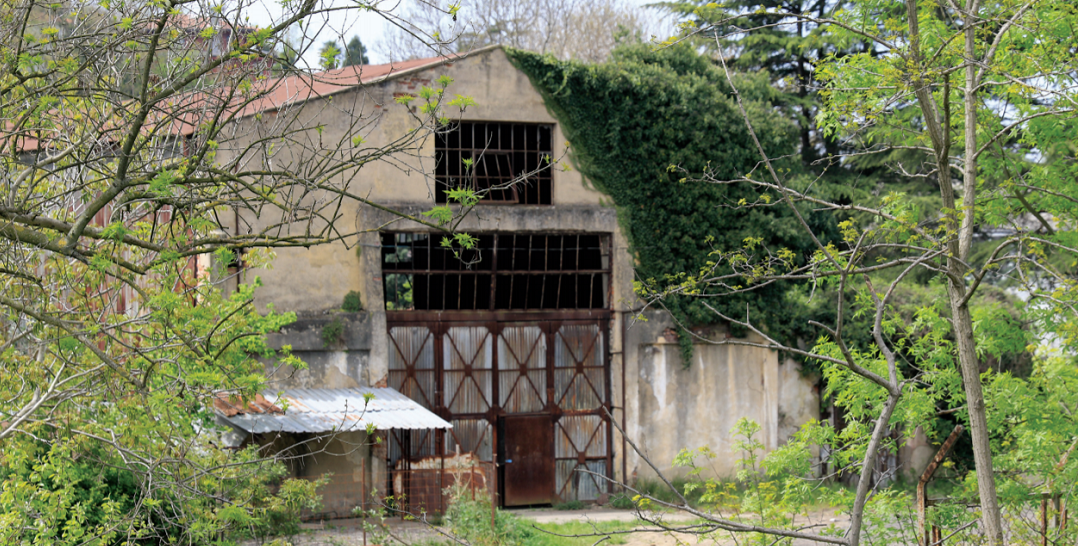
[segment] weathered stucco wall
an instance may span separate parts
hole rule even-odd
[[[282,146],[272,155],[276,165],[313,163],[308,150],[335,146],[357,135],[364,137],[364,147],[374,150],[396,142],[418,126],[413,111],[420,99],[408,107],[394,101],[396,96],[417,94],[423,86],[436,86],[436,79],[445,74],[455,80],[446,91],[447,100],[457,94],[471,97],[476,103],[461,114],[448,108],[445,113],[451,118],[469,121],[502,121],[554,124],[553,158],[562,162],[553,167],[553,207],[484,207],[474,215],[483,219],[496,209],[511,209],[510,216],[565,206],[586,206],[601,210],[605,196],[587,185],[576,169],[568,168],[568,142],[538,94],[525,75],[513,67],[502,50],[492,49],[458,61],[408,73],[395,78],[334,94],[331,100],[317,99],[287,113],[310,129],[310,146]],[[359,290],[368,309],[379,308],[381,285],[371,286],[369,272],[359,266],[365,254],[377,254],[377,236],[357,234],[363,230],[385,228],[364,218],[376,209],[345,199],[333,224],[340,233],[355,233],[344,241],[305,248],[280,248],[271,268],[250,272],[263,280],[263,286],[257,291],[256,304],[261,311],[271,303],[279,309],[300,312],[315,312],[339,308],[346,292]],[[331,181],[356,196],[396,208],[407,205],[411,214],[423,213],[434,206],[435,140],[429,133],[423,138],[400,147],[397,151],[354,170],[346,170]],[[241,123],[237,133],[252,136],[238,139],[218,152],[222,160],[240,154],[246,138],[255,139],[259,124],[272,125],[285,115],[265,115],[259,120],[249,119]],[[250,211],[240,212],[239,225],[262,227],[279,219],[268,208],[263,217]],[[332,193],[315,191],[305,198],[312,203],[334,199]],[[477,222],[464,229],[483,230],[508,229],[495,223]],[[558,231],[572,230],[572,223],[552,227]],[[317,230],[325,224],[316,220],[311,226]],[[301,225],[292,225],[287,229],[307,229]],[[611,232],[617,227],[611,223],[605,230]],[[256,163],[264,159],[252,157],[250,161]],[[313,126],[323,127],[316,135]],[[402,229],[397,224],[388,229]]]
[[[806,423],[820,418],[820,395],[815,379],[804,375],[799,364],[791,359],[787,359],[778,366],[778,381],[779,385],[778,402],[778,434],[780,439],[784,440],[792,436]]]
[[[329,482],[320,489],[323,499],[323,507],[317,513],[330,517],[350,517],[356,507],[360,506],[365,486],[369,499],[371,491],[384,489],[384,461],[371,461],[372,442],[365,432],[345,432],[322,438],[309,438],[305,446],[309,453],[293,461],[295,477],[313,480],[326,476]]]
[[[698,344],[694,346],[694,359],[690,367],[683,366],[676,339],[666,333],[673,323],[665,312],[645,312],[646,321],[632,321],[625,332],[626,433],[667,477],[683,474],[686,469],[673,468],[673,460],[680,450],[706,446],[720,456],[708,464],[707,473],[725,478],[736,473],[741,453],[734,450],[735,439],[730,432],[739,418],[745,417],[755,421],[762,427],[755,437],[769,451],[781,445],[804,423],[819,416],[819,399],[809,379],[802,377],[795,362],[789,361],[779,364],[777,352],[748,346]],[[628,448],[625,469],[628,479],[655,479],[655,474],[641,457]],[[614,438],[619,457],[622,448]]]
[[[307,369],[296,369],[273,361],[267,362],[267,376],[269,389],[304,388],[347,388],[372,386],[372,372],[378,377],[384,375],[379,366],[372,366],[370,357],[373,333],[371,326],[372,319],[368,313],[347,313],[339,312],[308,316],[303,316],[277,333],[269,335],[267,341],[271,348],[279,349],[285,346],[291,347],[292,353],[307,365]],[[326,327],[338,321],[343,329],[342,341],[326,346],[321,333]]]

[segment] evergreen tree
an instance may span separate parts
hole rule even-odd
[[[344,61],[342,66],[350,66],[370,64],[366,48],[357,36],[353,36],[346,46],[344,54]]]

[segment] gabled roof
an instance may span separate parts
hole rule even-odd
[[[373,65],[359,65],[308,74],[299,74],[257,83],[255,89],[267,90],[266,96],[251,104],[237,117],[252,115],[259,112],[265,112],[323,97],[358,87],[406,76],[440,65],[450,66],[453,62],[501,48],[501,45],[492,45],[465,53]]]
[[[255,81],[249,90],[233,97],[231,88],[220,88],[179,94],[155,106],[147,120],[148,128],[158,123],[169,125],[168,132],[175,135],[191,135],[201,122],[212,119],[224,101],[230,101],[234,106],[225,106],[226,111],[232,107],[237,120],[260,113],[271,112],[359,87],[406,76],[439,65],[449,65],[455,61],[500,48],[494,45],[466,53],[373,65],[357,65],[331,70]],[[37,151],[41,145],[37,138],[26,135],[18,135],[18,149],[23,152]],[[122,133],[120,121],[98,120],[100,133]],[[209,102],[215,105],[207,111],[201,107]]]

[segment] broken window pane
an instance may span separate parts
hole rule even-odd
[[[387,310],[518,310],[603,309],[609,306],[610,240],[609,235],[591,234],[477,234],[477,247],[454,255],[453,250],[440,246],[441,235],[386,233],[382,237],[384,291]]]
[[[549,124],[459,122],[438,133],[435,142],[436,164],[436,203],[447,203],[447,191],[464,187],[480,193],[482,203],[546,205],[552,204],[552,181],[551,164],[553,126]]]

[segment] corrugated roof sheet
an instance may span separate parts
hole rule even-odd
[[[290,389],[279,393],[266,393],[244,404],[228,394],[219,395],[214,404],[217,416],[233,425],[252,433],[288,432],[297,433],[318,433],[354,430],[363,431],[370,423],[380,430],[395,429],[451,429],[452,425],[392,388],[350,388],[346,389]],[[364,396],[369,394],[374,396],[368,403]]]

